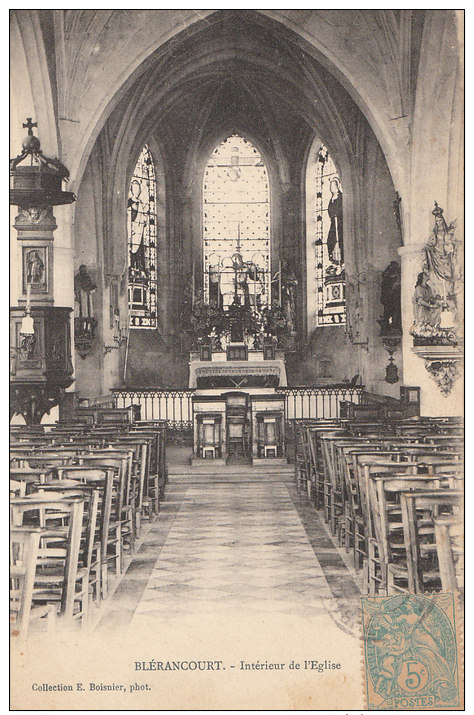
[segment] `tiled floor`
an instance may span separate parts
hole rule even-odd
[[[188,484],[183,480],[171,480],[162,511],[152,526],[113,596],[107,604],[98,629],[139,628],[209,613],[231,617],[234,612],[291,614],[303,617],[324,616],[351,630],[355,628],[360,592],[345,560],[335,546],[319,516],[303,496],[298,495],[291,481],[220,483],[214,479],[208,483]]]

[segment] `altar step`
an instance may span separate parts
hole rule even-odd
[[[256,465],[244,464],[212,464],[212,460],[206,460],[207,464],[197,465],[169,465],[168,470],[169,479],[175,481],[175,477],[183,477],[194,481],[197,479],[226,479],[247,481],[252,480],[289,481],[294,480],[295,474],[295,469],[294,465],[288,464],[260,464]],[[272,462],[275,460],[264,460],[267,462]]]

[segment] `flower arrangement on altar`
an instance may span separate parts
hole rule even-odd
[[[221,348],[220,342],[221,338],[230,333],[230,324],[228,316],[222,307],[218,306],[215,301],[205,302],[202,295],[198,295],[194,301],[189,319],[189,325],[194,337],[196,343],[211,342],[215,350]]]
[[[249,348],[262,349],[264,341],[270,338],[276,343],[280,343],[285,336],[289,335],[291,327],[278,301],[260,311],[243,306],[238,306],[236,310],[225,310],[214,301],[206,302],[200,292],[195,298],[187,322],[187,328],[192,336],[194,348],[200,344],[211,344],[214,350],[223,350],[231,340],[232,326],[238,319],[241,329],[243,342],[247,344]]]
[[[291,326],[283,310],[278,301],[274,300],[270,306],[263,309],[261,314],[262,316],[262,324],[264,336],[276,338],[279,343],[283,338],[289,334],[291,330]]]

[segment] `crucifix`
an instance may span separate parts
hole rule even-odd
[[[240,224],[240,220],[237,223],[237,250],[233,257],[234,281],[234,289],[235,303],[237,303],[237,299],[238,283],[237,276],[238,272],[242,269],[243,265],[243,261],[241,253],[241,247]]]

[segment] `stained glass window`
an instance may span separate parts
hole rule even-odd
[[[216,147],[210,157],[204,172],[203,187],[203,276],[205,301],[214,301],[225,308],[234,302],[259,310],[271,303],[270,224],[270,194],[268,173],[260,153],[250,142],[238,135],[232,135]]]
[[[308,312],[316,306],[315,326],[344,324],[346,320],[345,283],[343,228],[343,194],[341,181],[333,161],[326,147],[322,143],[319,148],[312,156],[313,165],[308,169],[308,181],[314,185],[308,187],[311,200],[309,208],[307,269],[308,269]]]
[[[131,328],[157,328],[157,249],[156,218],[156,178],[152,155],[149,149],[145,144],[139,157],[130,183],[127,207],[127,223],[129,254],[129,302],[130,324]]]

